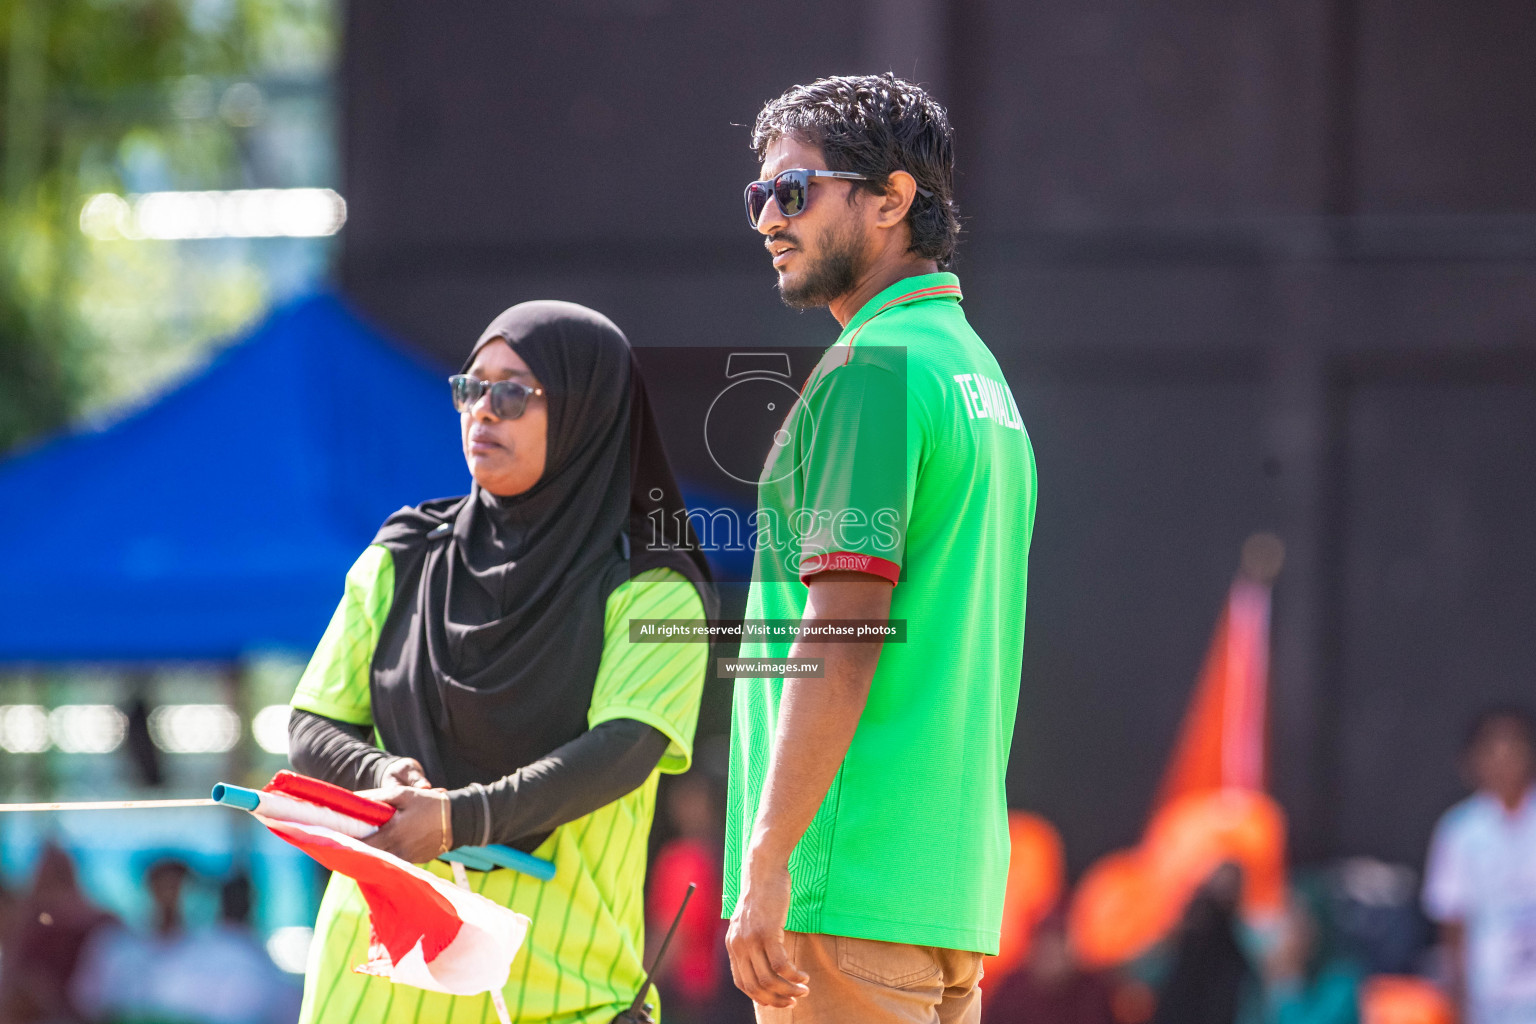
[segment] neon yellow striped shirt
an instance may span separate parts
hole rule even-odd
[[[556,863],[556,876],[547,884],[513,871],[469,872],[474,891],[531,917],[531,930],[514,963],[504,997],[513,1020],[605,1024],[631,1001],[643,980],[643,883],[659,772],[680,773],[688,769],[706,669],[707,647],[695,644],[630,644],[628,625],[630,618],[704,618],[702,602],[691,582],[671,569],[650,570],[613,590],[606,605],[604,648],[588,714],[588,728],[620,717],[642,721],[662,731],[671,740],[658,768],[638,789],[584,817],[558,827],[533,853]],[[333,875],[321,905],[306,975],[301,1024],[349,1024],[356,1022],[479,1024],[497,1019],[489,996],[453,997],[402,986],[351,971],[366,960],[369,932],[366,906],[354,883]],[[371,725],[369,666],[394,594],[394,571],[390,553],[377,544],[367,549],[348,573],[344,597],[294,694],[292,707],[359,725]],[[449,866],[434,860],[426,869],[451,879]]]

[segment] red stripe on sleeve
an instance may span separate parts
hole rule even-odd
[[[880,577],[894,585],[899,581],[900,565],[894,561],[866,554],[838,551],[805,557],[801,563],[799,573],[801,582],[808,584],[811,577],[825,571],[855,571]]]

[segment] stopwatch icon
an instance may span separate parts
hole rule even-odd
[[[782,479],[794,471],[809,446],[795,444],[797,433],[814,432],[815,422],[791,382],[791,358],[784,352],[739,352],[728,355],[725,377],[730,383],[714,398],[706,415],[704,430],[706,447],[716,466],[730,478],[752,485]]]

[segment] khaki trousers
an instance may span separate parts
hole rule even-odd
[[[808,975],[809,994],[787,1009],[754,1005],[758,1024],[980,1024],[982,959],[981,953],[820,934],[785,932],[785,944],[792,962]]]

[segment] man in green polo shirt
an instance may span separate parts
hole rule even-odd
[[[981,954],[997,952],[1009,853],[1005,783],[1020,677],[1028,552],[1037,495],[1034,458],[1016,403],[996,360],[965,320],[958,279],[947,271],[958,233],[951,134],[945,112],[919,88],[887,75],[826,79],[792,89],[758,114],[753,139],[764,179],[747,187],[747,213],[773,259],[783,300],[799,309],[826,305],[844,329],[808,381],[778,435],[760,479],[757,548],[747,619],[904,621],[905,641],[841,643],[809,638],[743,641],[742,658],[823,659],[820,677],[739,679],[735,692],[724,903],[733,976],[765,1022],[979,1021]]]

